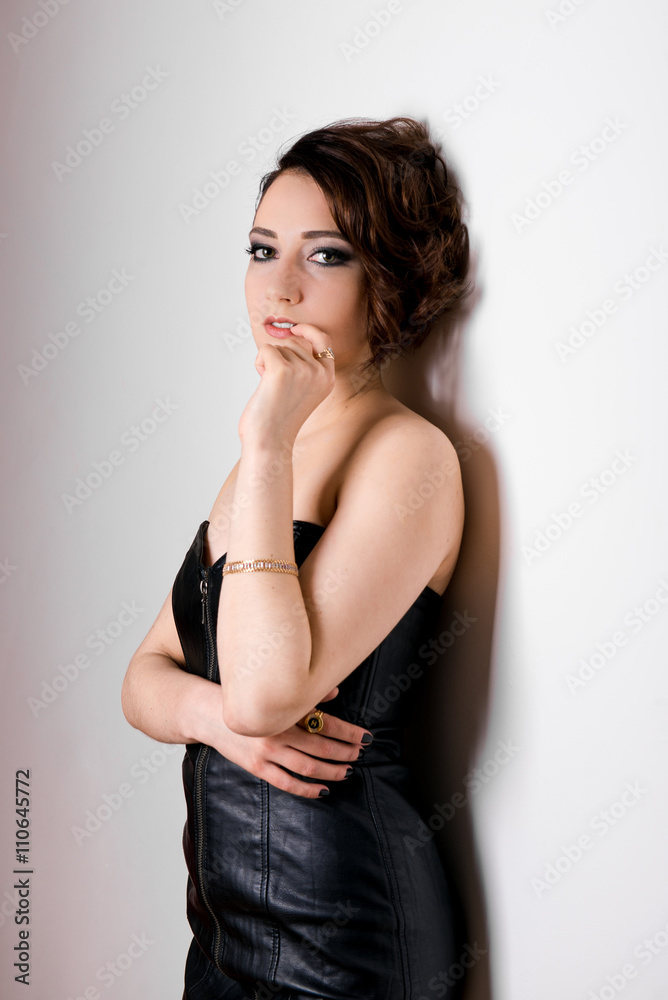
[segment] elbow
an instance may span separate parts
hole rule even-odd
[[[260,707],[224,702],[223,711],[223,720],[226,727],[231,731],[239,735],[251,737],[267,737],[276,735],[288,728],[290,724],[281,720],[281,713],[277,711],[270,711],[264,710]]]
[[[293,726],[309,708],[302,708],[304,700],[304,691],[307,681],[310,648],[304,651],[304,662],[303,675],[294,664],[299,662],[296,652],[293,657],[291,675],[279,681],[275,678],[252,676],[247,669],[241,668],[234,670],[222,663],[221,670],[222,718],[227,729],[236,734],[249,737],[271,737],[284,732]],[[280,675],[280,664],[275,664],[276,672]]]
[[[124,682],[121,693],[121,706],[123,714],[126,720],[133,728],[137,728],[135,724],[134,716],[132,710],[131,700],[126,692],[126,687]]]
[[[123,714],[127,722],[134,728],[138,728],[138,721],[136,711],[136,700],[133,696],[132,686],[131,671],[132,664],[130,664],[122,684],[121,693],[121,706]]]

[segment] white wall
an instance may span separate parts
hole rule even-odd
[[[466,434],[488,439],[465,461],[472,521],[480,530],[461,576],[469,605],[492,641],[491,679],[467,705],[465,663],[483,655],[472,629],[456,650],[460,729],[477,734],[476,758],[462,759],[458,780],[476,764],[494,773],[469,803],[488,916],[493,996],[498,1000],[628,997],[661,1000],[668,975],[668,910],[663,889],[667,704],[664,663],[668,560],[661,494],[665,458],[666,266],[665,110],[667,8],[656,0],[587,0],[440,2],[436,0],[277,4],[255,0],[188,3],[8,0],[2,14],[4,179],[0,215],[3,307],[4,502],[0,536],[0,597],[5,655],[0,980],[6,998],[26,995],[13,976],[14,772],[29,767],[32,799],[31,996],[65,1000],[88,995],[179,1000],[187,942],[179,759],[125,724],[118,697],[126,664],[164,600],[181,560],[237,454],[236,422],[256,380],[243,296],[246,235],[259,179],[281,143],[312,127],[343,117],[425,116],[441,135],[468,198],[480,298],[462,335],[454,399],[447,396],[445,374],[433,372],[429,394]],[[98,464],[110,475],[76,506],[63,500]],[[56,168],[86,130],[98,141],[76,167]],[[200,189],[233,160],[239,172],[208,188],[197,214],[184,211]],[[497,482],[501,562],[492,620],[495,492]],[[127,604],[136,609],[108,645],[92,645]],[[108,796],[107,817],[89,837],[74,836]],[[97,973],[126,952],[134,935],[145,942],[140,957]],[[520,749],[495,769],[500,739]],[[115,271],[127,275],[111,297],[104,292]],[[483,431],[491,409],[503,415],[491,433]],[[79,304],[99,295],[96,314]],[[539,200],[527,222],[527,199]],[[475,996],[488,996],[481,975]]]

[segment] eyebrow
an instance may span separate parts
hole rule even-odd
[[[349,242],[338,230],[312,230],[304,231],[301,235],[302,239],[333,238],[340,239],[348,243]],[[260,227],[253,227],[249,234],[256,233],[276,239],[279,238],[274,231]]]

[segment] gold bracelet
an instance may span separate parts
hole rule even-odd
[[[267,560],[254,559],[232,562],[224,564],[222,570],[223,575],[234,573],[244,573],[264,571],[274,572],[298,576],[298,568],[296,564],[288,561],[271,559]]]

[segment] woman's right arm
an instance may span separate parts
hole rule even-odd
[[[240,735],[228,729],[223,720],[220,685],[187,672],[172,612],[171,591],[149,632],[131,659],[122,687],[122,706],[125,717],[131,725],[157,741],[168,743],[203,743],[213,747],[224,756],[256,776],[283,790],[305,797],[317,797],[325,785],[301,780],[288,773],[286,769],[321,782],[345,779],[349,762],[359,759],[365,730],[325,713],[323,734],[312,734],[295,725],[284,732],[270,737],[256,737]],[[342,761],[333,765],[328,760]]]

